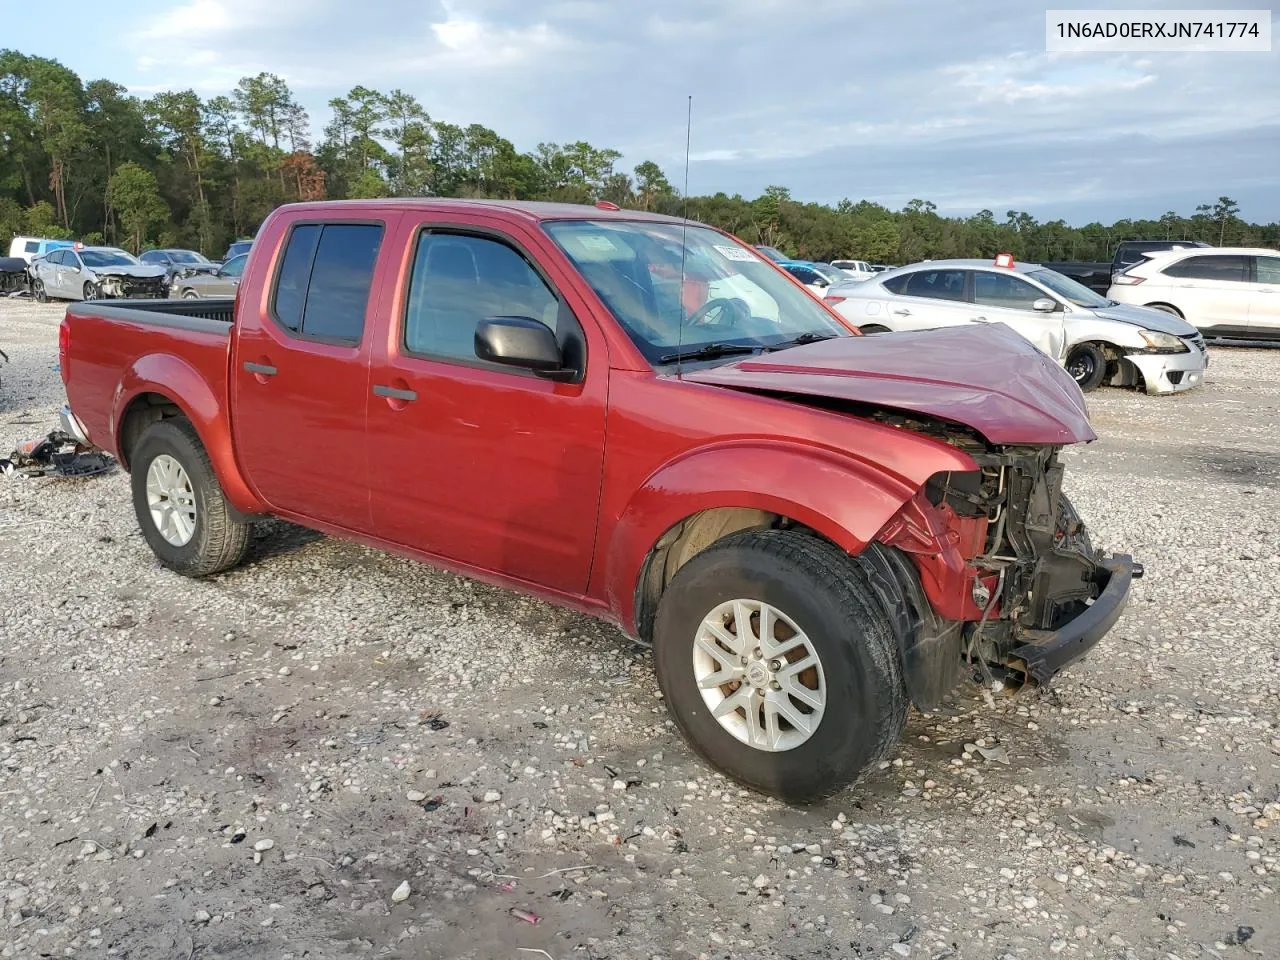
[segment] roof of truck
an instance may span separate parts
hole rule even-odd
[[[320,201],[288,204],[281,208],[294,213],[321,212],[337,208],[372,209],[402,209],[450,211],[468,210],[509,215],[531,221],[566,220],[641,220],[674,223],[684,222],[679,218],[638,210],[620,209],[612,205],[606,206],[549,202],[494,199],[448,198],[430,197],[426,198],[384,198],[380,199]]]

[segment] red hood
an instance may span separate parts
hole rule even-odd
[[[970,426],[995,445],[1062,444],[1096,440],[1081,391],[1066,371],[1005,324],[985,324],[915,332],[839,338],[754,356],[735,363],[684,373],[685,380],[743,390],[812,395],[933,416]]]

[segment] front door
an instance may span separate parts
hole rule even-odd
[[[368,482],[369,469],[365,443],[365,420],[368,395],[368,349],[373,323],[368,321],[376,261],[385,230],[384,222],[295,223],[287,235],[272,278],[264,278],[269,295],[238,301],[236,347],[232,365],[234,435],[238,460],[259,496],[278,512],[366,533],[369,529]]]
[[[412,258],[408,282],[394,309],[390,333],[373,358],[368,426],[368,457],[378,465],[371,475],[371,505],[378,535],[472,567],[572,594],[584,594],[592,562],[603,461],[608,360],[603,342],[586,346],[599,331],[585,331],[553,276],[535,267],[523,244],[538,243],[537,236],[516,236],[495,225],[485,230],[435,220],[413,225],[404,238]],[[547,323],[582,373],[578,382],[555,382],[526,371],[478,360],[473,343],[478,322],[493,316],[522,316]]]
[[[1061,362],[1065,360],[1064,311],[1042,312],[1034,310],[1032,306],[1037,300],[1053,299],[1032,284],[1012,273],[981,270],[974,270],[973,306],[972,318],[973,322],[1005,323],[1050,357]]]

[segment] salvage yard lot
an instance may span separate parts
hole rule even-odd
[[[694,760],[667,720],[647,656],[608,626],[414,563],[279,524],[263,524],[248,564],[219,578],[195,583],[161,569],[138,533],[123,472],[85,480],[0,481],[0,955],[163,958],[491,957],[622,958],[994,957],[1190,958],[1280,956],[1280,413],[1280,351],[1212,349],[1206,388],[1169,398],[1105,389],[1088,397],[1098,442],[1067,454],[1067,488],[1101,547],[1132,552],[1147,568],[1118,627],[1049,691],[987,701],[965,687],[951,717],[911,717],[898,759],[822,807],[795,810],[741,791]],[[0,300],[0,345],[14,361],[0,370],[0,452],[49,430],[64,396],[55,366],[60,307]]]

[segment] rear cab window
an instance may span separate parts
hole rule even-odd
[[[295,336],[328,342],[356,344],[362,339],[374,271],[385,229],[382,224],[357,222],[297,223],[289,233],[276,277],[270,312],[276,323]]]

